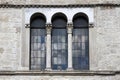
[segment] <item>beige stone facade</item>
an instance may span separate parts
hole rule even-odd
[[[100,80],[119,80],[120,78],[119,76],[93,76],[95,77],[91,76],[41,76],[43,77],[39,76],[9,76],[5,77],[7,76],[2,76],[1,78],[0,76],[1,80],[97,80],[95,79]]]
[[[45,75],[41,73],[36,75],[37,72],[32,73],[25,75],[24,76],[24,72],[22,72],[23,74],[23,75],[15,73],[14,72],[20,71],[27,71],[29,72],[29,35],[30,29],[25,27],[26,8],[25,7],[19,8],[5,8],[1,7],[0,10],[0,80],[59,80],[109,80],[120,80],[120,30],[120,8],[119,6],[113,7],[104,7],[98,6],[96,7],[92,7],[94,15],[93,18],[94,18],[93,27],[89,28],[89,41],[90,45],[89,47],[90,51],[89,53],[90,69],[87,74],[87,72],[85,71],[81,71],[85,73],[78,73],[80,74],[76,75],[75,76],[76,72],[70,72],[66,75],[63,75],[67,73],[61,72],[56,74],[58,75],[51,75],[51,73],[48,73]],[[120,0],[71,0],[21,0],[18,1],[14,0],[0,0],[1,5],[2,4],[6,4],[5,3],[17,5],[20,4],[25,5],[30,4],[35,5],[33,4],[42,5],[56,5],[81,4],[105,4],[107,3],[120,4]],[[7,74],[4,74],[4,71],[15,71]],[[108,74],[111,72],[113,72],[113,74]],[[41,9],[39,6],[37,9]],[[87,7],[85,8],[89,8],[91,7]],[[31,9],[35,9],[37,8],[33,8]],[[10,74],[14,73],[13,74],[13,75]],[[96,74],[101,74],[99,75]]]

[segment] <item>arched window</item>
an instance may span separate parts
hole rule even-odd
[[[89,68],[89,39],[88,41],[89,37],[89,30],[88,25],[89,21],[88,23],[88,18],[86,14],[82,13],[76,13],[78,14],[74,15],[73,20],[73,38],[72,45],[73,59],[73,69],[76,70],[88,70]]]
[[[55,70],[65,70],[67,67],[67,32],[66,28],[67,22],[67,17],[62,13],[57,13],[53,15],[52,20],[52,28],[53,26],[52,31],[52,69]]]
[[[46,59],[44,58],[46,58],[45,54],[46,56],[45,52],[46,54],[45,47],[45,33],[46,35],[45,27],[46,19],[44,15],[40,13],[36,13],[32,15],[30,21],[30,39],[31,37],[30,42],[30,69],[33,70],[44,70],[46,65]]]

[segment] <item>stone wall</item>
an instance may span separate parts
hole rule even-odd
[[[120,80],[120,76],[118,75],[116,76],[6,76],[8,77],[4,76],[0,76],[0,80]]]
[[[120,61],[119,63],[120,57],[120,53],[119,55],[120,49],[120,24],[119,22],[120,18],[119,14],[120,12],[120,8],[115,8],[109,9],[97,7],[96,9],[95,7],[95,25],[94,30],[95,28],[94,32],[95,30],[93,37],[94,35],[95,47],[95,52],[92,57],[93,57],[92,63],[93,61],[94,67],[91,69],[102,70],[120,70]]]
[[[95,20],[94,25],[96,25],[92,28],[90,28],[92,35],[90,36],[94,43],[93,44],[92,50],[93,50],[90,55],[90,70],[98,71],[102,70],[100,71],[120,71],[120,26],[120,7],[110,7],[112,8],[106,7],[95,7],[94,10],[94,18]],[[20,70],[24,70],[24,65],[26,65],[27,64],[22,65],[22,61],[23,63],[25,59],[27,57],[22,54],[27,52],[24,48],[27,44],[26,45],[27,40],[25,40],[27,36],[26,35],[26,30],[29,30],[25,28],[25,13],[24,8],[17,8],[19,9],[11,8],[0,8],[0,70],[2,71],[6,70],[13,71]],[[59,80],[97,80],[120,80],[120,75],[98,76],[100,75],[90,76],[62,76],[64,75],[56,76],[41,76],[43,75],[37,76],[23,76],[25,75],[17,76],[13,76],[15,75],[10,76],[2,75],[4,76],[0,76],[0,80]],[[6,0],[10,3],[17,4],[34,4],[38,3],[39,2],[39,4],[57,4],[65,2],[65,4],[69,4],[69,1],[60,0],[56,1],[50,1],[37,0],[39,1],[36,0],[20,0],[20,3],[19,1],[11,0]],[[100,0],[93,0],[89,3],[101,3],[109,1],[115,3],[120,3],[120,1],[118,0],[111,1],[109,0],[104,1]],[[90,2],[88,0],[84,0],[84,2],[75,0],[71,0],[70,4],[71,3],[80,3],[80,4],[84,3],[88,3]],[[2,3],[6,3],[6,1],[5,0],[1,0],[0,2]],[[29,67],[28,64],[27,67]],[[25,61],[28,62],[30,61]]]
[[[21,51],[19,50],[21,50],[20,45],[21,47],[21,37],[20,39],[21,35],[22,19],[22,10],[16,9],[2,9],[1,7],[0,12],[0,70],[16,70],[18,66],[19,64],[20,66],[20,55]]]
[[[119,38],[120,32],[120,22],[119,24],[120,18],[119,14],[120,12],[120,8],[103,8],[98,7],[94,8],[94,17],[95,21],[94,24],[95,24],[94,28],[90,28],[92,33],[91,37],[94,43],[92,44],[94,45],[92,49],[93,49],[93,52],[90,53],[90,70],[120,70],[120,53],[119,55],[120,49],[120,36]],[[0,70],[21,70],[23,66],[22,63],[23,62],[24,62],[26,58],[24,55],[26,52],[28,55],[28,51],[27,53],[24,48],[27,48],[25,47],[27,40],[25,40],[27,36],[25,36],[26,34],[26,30],[24,22],[25,17],[24,14],[25,13],[23,8],[21,9],[5,8],[1,8],[0,11],[0,45]],[[28,64],[27,67],[29,67]],[[27,62],[29,62],[28,60]]]

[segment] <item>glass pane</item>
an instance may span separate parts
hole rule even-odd
[[[52,22],[52,26],[58,28],[62,28],[66,27],[67,22],[64,18],[60,17],[56,17]]]
[[[60,69],[65,70],[67,67],[67,30],[65,29],[53,29],[52,34],[52,69],[59,70]]]
[[[52,49],[57,50],[57,43],[52,43]]]
[[[79,17],[74,18],[73,23],[74,27],[78,27],[76,28],[81,27],[88,27],[88,19],[86,17],[82,16],[77,16]]]
[[[42,53],[40,52],[42,51],[37,51],[38,53],[38,57],[40,58]]]
[[[38,17],[34,19],[33,19],[31,23],[31,27],[38,27],[42,28],[43,27],[44,28],[45,27],[45,23],[46,23],[45,19]]]
[[[54,57],[53,60],[53,64],[57,64],[57,57]]]
[[[31,36],[34,36],[38,34],[37,31],[37,29],[32,29],[31,32]]]
[[[45,54],[45,29],[31,29],[31,53],[30,51],[31,55],[31,69],[34,70],[44,70],[46,65],[46,64],[45,61],[46,63],[45,59],[46,61],[45,57],[46,59]],[[35,33],[32,33],[33,32]]]
[[[88,50],[89,52],[89,48],[88,45],[89,47],[88,42],[89,44],[88,39],[88,29],[87,28],[85,29],[74,29],[73,32],[73,41],[72,45],[73,45],[72,49],[73,55],[73,68],[76,70],[87,70],[89,67],[89,60],[88,62],[89,58],[89,55]]]

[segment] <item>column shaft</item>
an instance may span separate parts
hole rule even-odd
[[[46,43],[46,70],[51,70],[51,28],[49,27],[47,27],[47,33],[46,40],[47,38]]]
[[[72,65],[72,27],[68,27],[68,70],[73,70]]]

